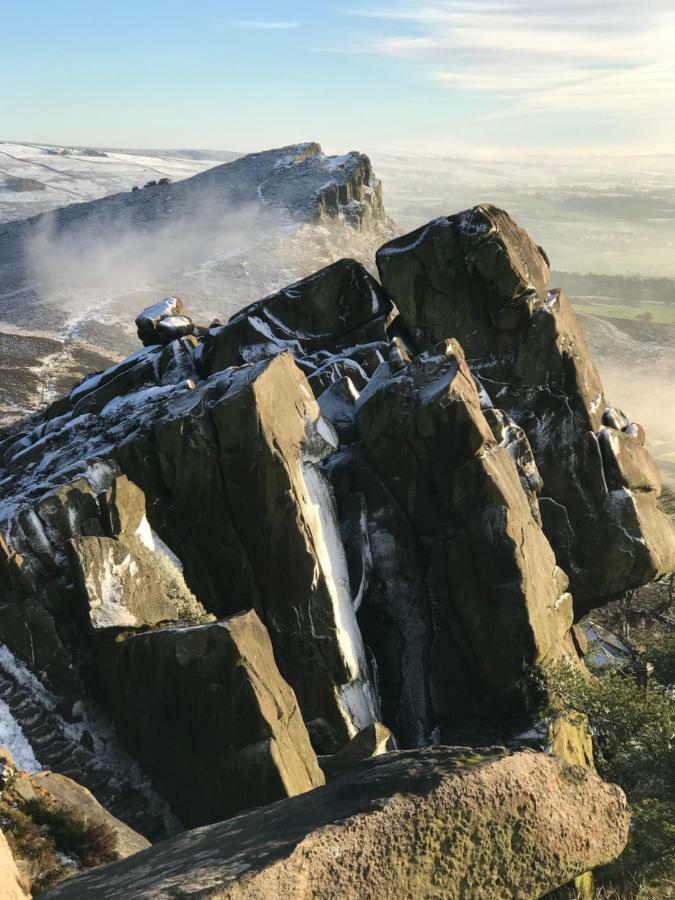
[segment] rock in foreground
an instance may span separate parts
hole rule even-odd
[[[629,819],[623,794],[588,771],[533,753],[508,754],[500,749],[468,757],[456,748],[388,754],[365,763],[323,788],[175,838],[127,860],[75,879],[45,894],[45,898],[104,900],[108,898],[236,898],[240,900],[287,897],[297,900],[380,900],[391,897],[490,900],[509,897],[538,898],[588,869],[613,859],[625,846]]]

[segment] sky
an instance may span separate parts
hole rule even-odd
[[[219,0],[116,0],[106,3],[78,0],[0,0],[0,140],[131,148],[200,148],[247,151],[316,139],[329,151],[369,148],[398,148],[423,152],[530,153],[675,153],[675,0],[448,0],[444,2],[324,0]]]

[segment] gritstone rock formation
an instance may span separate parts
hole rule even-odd
[[[545,253],[502,211],[490,206],[481,206],[434,222],[381,248],[376,258],[384,287],[395,300],[417,351],[427,348],[450,335],[461,343],[470,365],[494,405],[504,411],[527,434],[543,483],[539,504],[545,532],[561,567],[568,573],[578,615],[612,595],[641,584],[675,568],[675,533],[671,523],[655,507],[661,484],[658,470],[644,446],[644,432],[609,404],[569,299],[560,290],[548,289],[549,264]]]
[[[559,292],[548,290],[548,263],[542,251],[501,210],[480,206],[385,245],[377,255],[383,286],[357,262],[346,258],[240,311],[227,324],[193,325],[177,297],[155,305],[136,319],[144,347],[119,365],[94,375],[0,441],[0,577],[5,603],[0,609],[0,694],[31,741],[36,706],[41,717],[33,748],[39,762],[80,780],[119,817],[153,839],[310,789],[369,755],[399,747],[513,742],[539,722],[547,702],[540,669],[559,660],[584,668],[571,631],[576,612],[675,568],[675,529],[657,507],[658,475],[639,428],[608,404],[571,306]],[[551,847],[543,839],[539,857],[524,849],[532,891],[549,889],[620,851],[623,825],[613,840],[583,841],[551,869]],[[579,792],[598,797],[591,775],[583,783],[534,753],[475,770],[507,783],[519,766],[558,789],[559,815],[581,829]],[[555,723],[549,749],[593,766],[585,734],[570,724]],[[440,756],[404,755],[362,772],[392,774],[377,796],[388,796],[408,767],[441,765]],[[467,877],[479,896],[494,896],[491,869],[482,887],[469,859],[449,853],[448,884]],[[617,795],[597,786],[601,828]],[[360,891],[358,854],[345,845],[354,891]],[[23,635],[21,622],[34,623],[42,635],[37,653]],[[410,890],[424,874],[399,868],[392,875]],[[503,885],[525,877],[516,853]],[[526,803],[518,834],[530,828]],[[394,820],[405,810],[387,801]],[[511,810],[502,827],[515,828]]]
[[[45,894],[45,898],[106,900],[112,898],[190,897],[253,900],[281,897],[334,900],[421,898],[489,900],[511,897],[538,898],[569,881],[585,864],[600,865],[616,857],[626,843],[628,815],[623,794],[588,771],[531,752],[505,756],[498,751],[469,758],[447,747],[432,750],[387,754],[353,769],[325,788],[171,840],[131,859],[73,880]]]

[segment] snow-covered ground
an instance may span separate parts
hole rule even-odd
[[[122,191],[130,191],[134,185],[141,187],[149,181],[167,177],[175,181],[188,177],[220,163],[220,159],[197,159],[185,157],[159,156],[117,151],[102,151],[85,148],[65,148],[48,145],[25,144],[0,141],[0,223],[30,216],[73,203],[91,200]]]

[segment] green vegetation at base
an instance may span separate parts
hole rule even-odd
[[[597,673],[590,679],[565,664],[549,668],[546,675],[549,686],[557,702],[570,712],[575,710],[588,718],[593,734],[596,764],[599,772],[606,780],[619,784],[627,794],[632,814],[631,832],[626,850],[616,862],[596,873],[597,897],[612,900],[662,900],[675,897],[675,683],[675,637],[667,635],[645,649],[644,659],[654,662],[654,677],[647,682],[637,677],[614,669]]]

